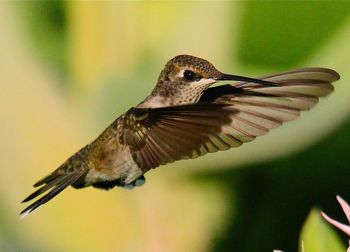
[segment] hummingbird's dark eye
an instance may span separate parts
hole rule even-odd
[[[189,81],[190,81],[194,80],[195,76],[195,73],[193,71],[189,70],[185,70],[183,76],[184,74],[184,78]]]

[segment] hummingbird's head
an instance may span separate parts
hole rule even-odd
[[[204,86],[212,84],[216,82],[223,74],[214,67],[211,63],[206,60],[196,57],[188,55],[179,55],[168,61],[163,70],[160,76],[159,80],[166,82],[170,82],[174,85],[182,87],[194,86]]]
[[[171,98],[175,104],[188,103],[194,102],[198,100],[206,88],[218,81],[245,81],[254,82],[267,85],[277,85],[273,83],[261,80],[245,77],[227,74],[225,74],[216,69],[211,63],[204,59],[189,55],[178,55],[167,62],[159,77],[158,82],[151,95],[166,98]]]
[[[158,82],[152,93],[153,96],[169,97],[176,103],[190,103],[199,99],[204,90],[217,81],[223,74],[219,71],[208,61],[200,58],[188,55],[178,55],[167,62],[159,77]]]

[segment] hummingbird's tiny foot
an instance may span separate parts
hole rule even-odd
[[[141,186],[145,184],[145,178],[146,177],[142,176],[140,177],[134,181],[135,186]]]
[[[142,176],[138,178],[132,182],[128,184],[124,184],[126,183],[124,181],[120,181],[120,187],[124,188],[125,189],[133,189],[134,187],[138,187],[143,185],[144,183],[145,185],[145,178],[146,177]]]

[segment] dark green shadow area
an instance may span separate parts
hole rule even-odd
[[[26,35],[31,43],[31,45],[45,63],[52,66],[52,70],[57,72],[61,78],[65,78],[67,75],[68,64],[67,59],[67,31],[68,27],[67,22],[67,10],[64,1],[58,0],[52,1],[26,1],[28,2],[21,1],[16,3],[16,8],[23,18],[21,21],[25,28]],[[66,83],[64,80],[59,83]]]
[[[227,169],[226,171],[196,175],[196,179],[221,183],[227,191],[228,205],[234,205],[235,212],[227,219],[225,232],[217,235],[214,240],[212,251],[235,251],[264,252],[279,249],[286,251],[298,251],[297,247],[302,225],[312,207],[318,206],[337,219],[346,222],[345,218],[335,198],[337,193],[350,202],[350,157],[349,153],[350,147],[350,117],[346,122],[332,134],[308,149],[292,156],[269,162],[252,165],[238,169]]]
[[[240,62],[253,65],[278,68],[287,68],[299,64],[305,59],[311,56],[313,52],[324,44],[330,36],[334,34],[350,14],[350,1],[246,1],[242,3],[242,19],[240,25],[240,34],[238,48],[237,48]]]

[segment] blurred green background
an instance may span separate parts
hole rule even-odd
[[[271,251],[278,248],[287,251],[297,251],[299,237],[303,223],[313,207],[318,207],[340,220],[345,220],[335,200],[336,193],[350,201],[349,171],[350,157],[350,87],[349,83],[350,35],[350,1],[311,1],[145,2],[24,1],[8,2],[0,2],[0,170],[0,251]],[[120,114],[143,99],[152,89],[163,66],[167,60],[180,53],[191,54],[207,59],[223,71],[255,77],[280,71],[309,66],[333,67],[343,77],[337,82],[335,92],[321,101],[313,111],[305,113],[298,119],[240,148],[162,167],[147,174],[147,182],[143,187],[130,191],[116,189],[108,192],[90,188],[82,190],[67,189],[54,200],[24,220],[19,220],[18,215],[23,206],[18,203],[32,190],[31,184],[55,168],[75,151],[93,139]]]

